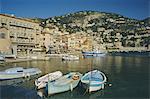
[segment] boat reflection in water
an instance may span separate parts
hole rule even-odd
[[[103,57],[96,57],[80,59],[78,62],[74,61],[69,61],[65,62],[61,60],[63,59],[57,58],[52,58],[48,61],[32,61],[15,63],[7,64],[4,66],[0,66],[0,70],[4,70],[8,68],[8,67],[12,67],[21,66],[27,68],[34,67],[38,68],[43,71],[41,75],[44,75],[50,73],[54,71],[60,71],[64,74],[68,74],[66,73],[71,72],[77,71],[83,74],[87,73],[88,71],[96,69],[102,71],[106,74],[108,78],[107,83],[104,90],[100,90],[95,92],[87,93],[89,92],[85,90],[87,89],[82,88],[81,83],[79,83],[77,87],[71,92],[72,91],[67,91],[63,93],[56,94],[49,97],[46,97],[46,99],[97,99],[106,98],[113,99],[111,98],[116,99],[129,98],[133,98],[137,99],[138,98],[142,99],[144,98],[149,99],[149,65],[150,61],[148,56],[112,56],[106,55]],[[37,91],[35,88],[34,82],[37,78],[33,78],[33,79],[21,82],[22,83],[13,84],[14,87],[9,87],[8,83],[7,81],[4,82],[7,82],[2,84],[8,86],[8,87],[4,87],[1,85],[0,87],[1,91],[1,95],[0,97],[3,99],[11,99],[15,97],[22,99],[26,98],[27,99],[39,99],[36,97],[40,97],[40,96],[44,97],[45,99],[45,94],[43,90],[42,93],[44,94],[38,93],[41,95],[37,95]],[[16,86],[20,87],[26,90],[26,89],[31,91],[28,92],[22,93],[25,91],[21,91],[16,88],[13,88]],[[140,78],[144,79],[142,80],[138,79]],[[27,97],[27,96],[31,96],[32,97]],[[0,83],[1,84],[2,80]],[[35,94],[36,91],[36,96]],[[139,93],[141,94],[136,94]]]
[[[32,89],[23,88],[19,86],[5,85],[0,85],[0,91],[1,89],[0,93],[2,93],[0,95],[1,99],[41,99],[39,95],[38,97],[36,90]]]

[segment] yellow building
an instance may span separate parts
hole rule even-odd
[[[77,34],[72,34],[68,36],[68,50],[73,51],[80,51],[91,50],[92,48],[92,39],[91,38],[86,36],[87,35],[82,35],[79,33],[75,33]]]
[[[8,29],[3,25],[1,25],[0,28],[0,54],[10,54],[11,52],[11,48],[10,50],[11,45],[9,36]]]
[[[46,52],[50,51],[49,50],[50,45],[51,47],[51,32],[49,28],[44,28],[42,32],[43,38],[42,36],[43,40],[43,44],[45,47]]]
[[[42,44],[38,43],[42,40],[38,38],[41,37],[41,33],[42,27],[39,26],[39,23],[36,23],[28,19],[18,18],[14,16],[2,14],[0,14],[0,21],[1,27],[5,27],[5,31],[4,30],[3,28],[4,33],[3,31],[2,33],[1,31],[2,36],[3,34],[8,35],[10,36],[8,37],[7,38],[7,43],[6,40],[5,39],[5,44],[1,40],[1,45],[0,45],[2,48],[2,42],[3,44],[3,45],[7,45],[7,49],[9,46],[9,51],[10,49],[12,53],[11,54],[19,56],[25,56],[31,54],[32,54],[34,48],[41,48]],[[10,45],[8,42],[9,42],[9,38],[11,43]]]

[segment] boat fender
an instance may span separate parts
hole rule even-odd
[[[23,73],[23,77],[26,78],[28,77],[28,74]]]
[[[109,84],[110,88],[112,85],[113,84]]]
[[[26,77],[25,73],[23,73],[23,77]]]
[[[79,79],[79,75],[75,75],[71,78],[74,80],[78,80]]]
[[[30,78],[30,74],[28,72],[26,75],[27,78]]]
[[[73,91],[73,86],[71,82],[70,86],[70,90]]]

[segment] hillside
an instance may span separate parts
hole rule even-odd
[[[83,32],[89,34],[87,35],[93,36],[94,40],[98,42],[100,44],[106,43],[110,43],[121,42],[122,46],[127,46],[131,47],[140,46],[145,46],[149,44],[150,43],[149,30],[150,22],[149,18],[141,21],[142,20],[131,19],[118,14],[113,13],[109,13],[92,11],[81,11],[79,12],[73,13],[62,16],[53,17],[51,18],[45,19],[44,24],[45,22],[44,26],[47,26],[48,24],[52,24],[58,27],[60,31],[66,31],[70,33],[70,34],[79,32]],[[140,36],[142,35],[147,35],[145,36]]]

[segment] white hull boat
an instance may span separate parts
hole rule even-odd
[[[70,55],[66,55],[62,57],[62,60],[79,60],[79,57],[78,56]]]
[[[10,68],[0,72],[0,80],[14,79],[16,78],[29,77],[33,75],[35,75],[41,73],[41,71],[37,68],[31,68],[25,69],[21,67],[16,67],[14,68]]]
[[[63,75],[62,72],[58,71],[51,73],[45,75],[41,77],[36,80],[35,79],[35,84],[38,90],[39,89],[46,87],[47,82],[49,81],[53,81],[59,78]]]
[[[85,87],[86,85],[86,90],[87,88],[89,92],[97,91],[101,89],[104,89],[104,84],[105,84],[107,79],[105,75],[105,74],[100,71],[96,70],[92,70],[94,71],[91,71],[87,73],[81,78],[81,82],[84,84],[86,84]]]
[[[74,88],[77,87],[78,84],[82,76],[82,74],[78,72],[71,72],[61,77],[55,81],[53,82],[48,81],[47,90],[48,88],[48,95],[50,95],[63,92],[71,90],[72,92]]]
[[[106,52],[100,51],[88,51],[86,52],[82,52],[83,56],[86,57],[90,56],[95,57],[99,57],[107,55],[106,54]]]

